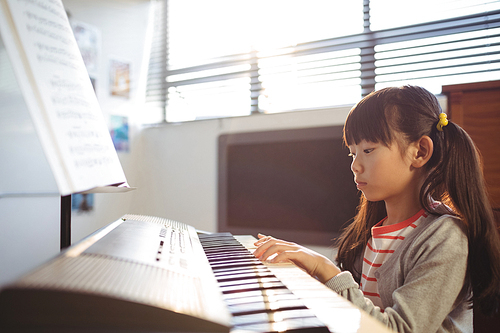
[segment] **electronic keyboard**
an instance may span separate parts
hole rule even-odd
[[[0,331],[103,332],[364,332],[388,332],[380,323],[291,263],[270,264],[259,261],[253,254],[255,238],[251,236],[234,236],[228,233],[199,233],[191,226],[164,218],[138,215],[125,215],[120,219],[101,229],[69,248],[53,259],[2,289],[0,293]]]

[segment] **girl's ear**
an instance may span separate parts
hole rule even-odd
[[[432,139],[428,136],[423,136],[414,143],[416,150],[414,155],[412,164],[415,168],[419,168],[423,166],[428,162],[431,157],[433,153],[433,143]]]

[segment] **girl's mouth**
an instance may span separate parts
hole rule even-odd
[[[360,189],[361,189],[367,185],[367,183],[365,182],[356,182],[357,188]]]

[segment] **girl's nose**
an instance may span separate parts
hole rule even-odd
[[[351,171],[356,174],[360,172],[361,171],[360,168],[359,161],[358,163],[356,158],[354,158],[351,164]]]

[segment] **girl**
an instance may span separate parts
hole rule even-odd
[[[354,220],[343,232],[338,241],[337,265],[321,255],[296,244],[260,235],[255,253],[258,258],[275,262],[291,260],[331,288],[393,329],[400,332],[472,332],[472,299],[476,308],[489,315],[498,311],[500,296],[500,243],[493,215],[486,192],[478,153],[472,141],[463,129],[446,119],[434,95],[421,87],[406,86],[399,88],[388,88],[372,93],[359,102],[350,112],[344,125],[344,140],[353,158],[351,167],[357,187],[363,194]]]

